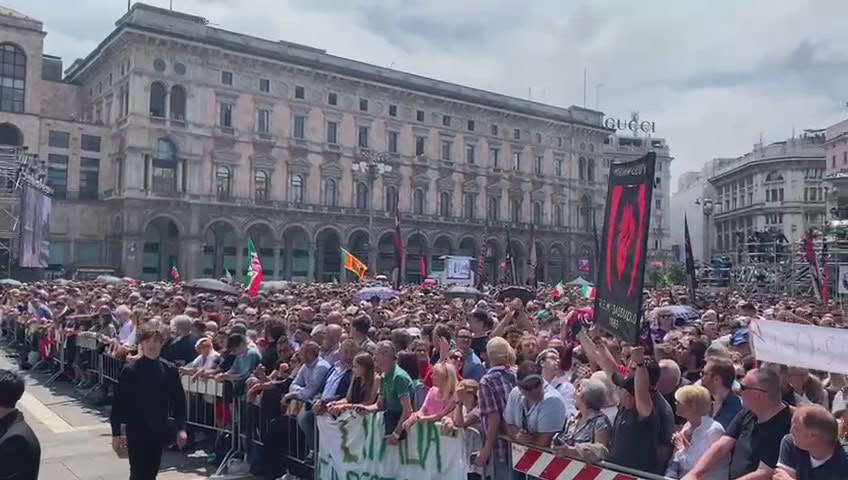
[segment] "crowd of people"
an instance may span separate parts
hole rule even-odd
[[[416,422],[437,422],[444,431],[469,427],[481,433],[481,447],[470,457],[469,478],[515,479],[508,451],[509,441],[551,450],[557,455],[592,462],[603,461],[641,471],[683,480],[746,479],[845,480],[848,476],[848,459],[841,443],[848,433],[845,423],[848,384],[844,375],[760,362],[753,356],[747,327],[758,318],[848,329],[841,312],[804,299],[759,295],[744,298],[734,292],[705,293],[696,307],[697,318],[676,316],[676,305],[689,303],[681,292],[653,290],[644,294],[645,321],[650,323],[651,342],[630,346],[592,324],[592,300],[541,286],[529,291],[529,298],[509,297],[487,289],[477,298],[453,298],[437,286],[408,286],[384,298],[357,298],[361,284],[291,284],[285,291],[238,297],[191,291],[171,284],[38,283],[3,291],[3,326],[8,332],[15,318],[25,314],[32,336],[32,354],[21,357],[24,364],[38,362],[39,346],[51,341],[43,329],[51,326],[73,336],[96,336],[115,356],[131,363],[145,358],[139,339],[162,340],[161,356],[185,374],[230,382],[233,395],[245,395],[271,420],[252,470],[270,480],[286,475],[290,467],[281,452],[296,427],[310,451],[316,450],[316,416],[383,411],[387,443],[398,444]],[[84,358],[71,359],[73,381],[85,388],[97,383],[86,371]],[[216,417],[229,414],[216,408]]]

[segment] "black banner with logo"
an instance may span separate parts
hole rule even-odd
[[[594,319],[595,323],[629,343],[636,344],[639,337],[646,253],[651,219],[651,206],[654,183],[656,153],[650,152],[636,161],[611,165],[610,171],[601,248],[600,267],[597,278]]]

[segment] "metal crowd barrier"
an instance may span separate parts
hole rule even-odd
[[[185,394],[187,409],[187,424],[194,429],[215,435],[217,446],[219,440],[229,438],[228,450],[220,462],[216,475],[224,474],[232,459],[240,457],[247,459],[250,448],[260,448],[271,423],[275,418],[287,423],[288,437],[284,443],[287,449],[279,454],[285,455],[289,472],[301,478],[313,478],[317,454],[310,456],[306,441],[295,416],[268,416],[258,404],[248,401],[245,394],[233,395],[232,384],[203,377],[192,378],[191,374],[181,374],[181,381]],[[77,333],[70,347],[69,336],[62,331],[51,330],[56,339],[49,347],[47,362],[55,365],[56,370],[47,381],[48,385],[59,379],[72,364],[97,377],[97,382],[88,392],[117,383],[125,362],[109,352],[94,334],[86,332]],[[28,338],[27,315],[21,315],[12,322],[15,343],[26,347]],[[221,419],[221,412],[228,412],[227,418]],[[316,450],[318,434],[316,425]]]
[[[675,480],[664,476],[625,467],[605,461],[591,462],[569,457],[562,457],[555,455],[551,449],[519,444],[511,441],[505,437],[501,437],[509,443],[509,464],[512,470],[512,479],[534,479],[543,476],[547,478],[566,478],[570,479],[587,478],[613,478],[617,480]]]
[[[237,410],[238,403],[234,397],[226,398],[226,385],[221,382],[203,377],[194,377],[190,374],[181,374],[181,380],[186,398],[187,409],[186,424],[193,427],[215,433],[216,441],[230,435],[230,446],[223,458],[215,474],[220,476],[226,469],[230,460],[238,455],[241,451]],[[229,421],[221,415],[216,415],[216,411],[222,412],[229,411]]]
[[[65,374],[68,363],[67,361],[68,345],[69,336],[60,330],[50,329],[54,335],[52,341],[49,345],[48,362],[56,363],[56,370],[47,381],[45,385],[50,385]]]

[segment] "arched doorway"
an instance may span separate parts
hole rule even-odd
[[[390,278],[396,265],[394,239],[394,234],[387,232],[380,237],[378,247],[377,266],[376,264],[377,272],[375,273],[385,275]]]
[[[309,281],[309,238],[306,231],[302,227],[294,226],[286,230],[283,234],[283,279],[288,280]]]
[[[423,279],[421,268],[422,258],[425,263],[425,268],[428,272],[432,270],[429,265],[426,265],[426,253],[427,247],[426,240],[421,234],[414,234],[408,239],[406,247],[406,270],[405,281],[411,283],[421,283]]]
[[[178,266],[180,234],[178,227],[170,218],[160,217],[153,220],[145,227],[144,236],[141,281],[159,281],[169,279],[171,266]]]
[[[500,279],[499,273],[500,271],[500,262],[503,257],[500,244],[496,239],[488,239],[485,244],[486,252],[484,274],[484,281],[493,284],[499,283]]]
[[[450,238],[443,236],[439,236],[435,241],[433,246],[431,264],[430,270],[433,272],[443,272],[445,268],[445,260],[441,257],[453,254],[453,249]]]
[[[341,272],[340,236],[336,230],[332,228],[326,228],[320,232],[316,238],[317,250],[317,257],[316,280],[323,282],[331,282],[340,278]]]
[[[549,283],[554,285],[561,281],[565,282],[569,281],[566,277],[565,255],[563,252],[563,246],[556,244],[551,247],[548,259],[548,275]]]
[[[8,123],[0,124],[0,145],[13,146],[23,146],[24,139],[21,131],[15,125]]]
[[[369,237],[367,231],[358,230],[353,232],[349,238],[346,249],[353,255],[367,265],[368,265],[368,259]],[[356,275],[351,272],[346,274],[346,279],[356,279]],[[380,271],[379,266],[379,256],[378,259],[378,272]]]
[[[510,253],[513,265],[507,265],[508,272],[510,272],[509,277],[513,285],[522,285],[526,283],[527,273],[527,261],[528,257],[525,249],[522,243],[516,240],[512,240],[510,246]],[[514,268],[514,278],[512,275],[512,268]]]
[[[474,239],[470,237],[464,237],[460,242],[456,254],[462,256],[468,256],[476,259],[478,254],[477,251],[477,245]]]
[[[202,248],[203,266],[202,275],[206,277],[219,278],[224,277],[228,273],[235,277],[242,266],[237,265],[237,236],[234,226],[227,222],[217,221],[209,226],[204,233],[204,243]]]
[[[258,223],[248,227],[248,238],[252,240],[256,249],[262,265],[263,277],[263,281],[273,280],[275,275],[274,254],[274,234],[272,229],[269,225],[262,223]],[[242,268],[243,275],[247,275],[247,260],[243,260],[243,264],[238,268]],[[242,253],[242,259],[248,259],[247,241]]]
[[[592,253],[592,249],[589,245],[584,245],[579,248],[577,256],[577,274],[590,281],[593,281],[595,273],[595,267],[594,269],[595,261],[594,256]]]

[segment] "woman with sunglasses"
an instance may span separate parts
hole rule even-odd
[[[412,414],[403,424],[403,430],[409,430],[416,422],[437,422],[447,415],[453,412],[456,404],[456,397],[455,399],[457,380],[456,373],[453,366],[447,362],[441,362],[434,365],[432,373],[433,386],[428,392],[420,409]]]
[[[599,379],[581,380],[576,397],[577,414],[568,420],[565,429],[554,437],[552,445],[555,453],[560,456],[567,457],[574,457],[589,461],[595,461],[603,459],[606,455],[612,428],[612,424],[608,418],[602,411],[607,402],[607,388]]]

